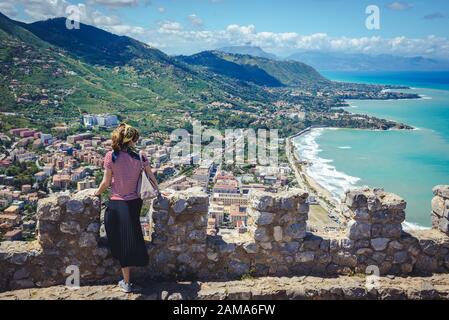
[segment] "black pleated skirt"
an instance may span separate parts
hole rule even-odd
[[[110,200],[107,205],[105,215],[105,228],[109,246],[113,257],[119,260],[122,268],[129,267],[145,266],[149,263],[149,258],[144,240],[140,222],[140,214],[143,201],[140,199],[126,201],[118,200]]]

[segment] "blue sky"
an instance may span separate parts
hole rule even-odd
[[[29,22],[59,16],[66,16],[65,9],[70,5],[76,5],[82,12],[82,22],[95,25],[112,32],[131,36],[171,54],[189,54],[203,50],[230,45],[253,44],[280,55],[286,55],[297,51],[318,50],[328,51],[361,52],[372,54],[387,53],[402,55],[423,55],[431,57],[447,57],[449,53],[449,0],[416,0],[412,1],[366,0],[82,0],[0,0],[0,10],[13,18]],[[376,5],[380,10],[380,30],[368,30],[365,26],[366,15],[365,10],[368,5]]]

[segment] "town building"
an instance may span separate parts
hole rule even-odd
[[[87,179],[80,181],[77,182],[77,190],[80,191],[87,189],[97,188],[96,187],[96,182],[94,178],[89,178],[91,179]]]

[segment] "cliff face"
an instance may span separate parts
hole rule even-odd
[[[153,203],[152,212],[154,231],[151,243],[147,244],[150,257],[150,266],[138,270],[141,276],[153,279],[202,280],[230,280],[248,276],[299,276],[303,275],[330,276],[372,272],[381,274],[414,275],[449,272],[449,239],[443,218],[447,220],[448,187],[440,186],[434,189],[437,199],[433,201],[433,219],[435,228],[410,234],[403,231],[401,223],[405,218],[406,203],[397,196],[380,190],[364,189],[347,192],[345,200],[345,213],[350,220],[345,234],[333,232],[316,234],[307,232],[308,206],[306,202],[307,193],[299,189],[277,194],[257,192],[251,194],[249,201],[249,233],[232,238],[213,237],[206,234],[208,203],[207,195],[194,189],[175,193]],[[38,203],[38,240],[32,243],[18,242],[4,242],[0,244],[0,291],[36,287],[47,287],[65,283],[67,278],[73,274],[73,268],[79,269],[81,284],[115,281],[119,276],[119,266],[111,257],[108,247],[101,245],[99,239],[100,217],[100,201],[91,195],[92,191],[87,190],[71,196],[56,195]]]

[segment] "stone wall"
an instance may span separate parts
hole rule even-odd
[[[31,242],[0,242],[0,288],[21,288],[37,286],[45,287],[66,282],[65,278],[71,274],[66,272],[68,266],[74,265],[79,267],[81,278],[86,281],[104,278],[106,280],[116,276],[118,269],[109,255],[108,249],[99,247],[98,245],[100,222],[100,202],[98,198],[91,196],[92,190],[86,190],[70,196],[60,194],[39,201],[37,211],[37,241]]]
[[[433,250],[428,257],[419,240],[403,231],[402,223],[405,219],[406,202],[396,195],[385,192],[381,189],[358,189],[346,193],[345,203],[348,214],[351,219],[348,224],[347,235],[350,244],[357,259],[357,268],[363,270],[369,266],[377,266],[382,274],[390,273],[401,274],[408,274],[412,272],[437,271],[442,262],[438,260],[439,249]],[[430,242],[429,245],[437,245]]]
[[[154,226],[154,231],[152,237],[152,242],[149,248],[151,275],[166,276],[174,275],[179,278],[188,278],[201,273],[205,267],[206,261],[207,218],[208,206],[208,196],[200,191],[195,189],[188,192],[179,192],[159,200],[155,200],[152,207],[152,215]]]
[[[449,186],[440,185],[433,188],[434,197],[432,200],[432,224],[433,228],[437,229],[449,235]]]
[[[151,242],[147,244],[150,261],[149,267],[137,269],[139,275],[157,279],[166,278],[177,279],[222,280],[237,279],[247,276],[268,276],[314,275],[323,276],[343,274],[365,273],[367,266],[378,267],[381,274],[407,275],[412,274],[449,273],[449,237],[442,221],[447,218],[448,187],[440,186],[434,189],[435,197],[432,202],[434,229],[408,233],[404,231],[401,224],[405,218],[406,203],[396,195],[387,193],[380,189],[360,189],[347,192],[343,204],[344,212],[350,220],[346,230],[321,233],[307,232],[308,205],[306,201],[308,194],[298,189],[276,194],[255,191],[250,195],[248,211],[248,233],[235,235],[211,236],[206,235],[208,207],[208,195],[196,189],[175,192],[153,202],[152,211],[154,230]],[[38,207],[38,240],[34,242],[0,242],[0,291],[28,287],[45,287],[64,283],[68,275],[66,268],[71,265],[79,266],[82,284],[100,281],[108,282],[115,281],[120,277],[120,269],[116,261],[111,258],[108,248],[99,240],[100,216],[100,204],[98,199],[92,196],[92,190],[86,190],[70,196],[57,194],[40,201]]]

